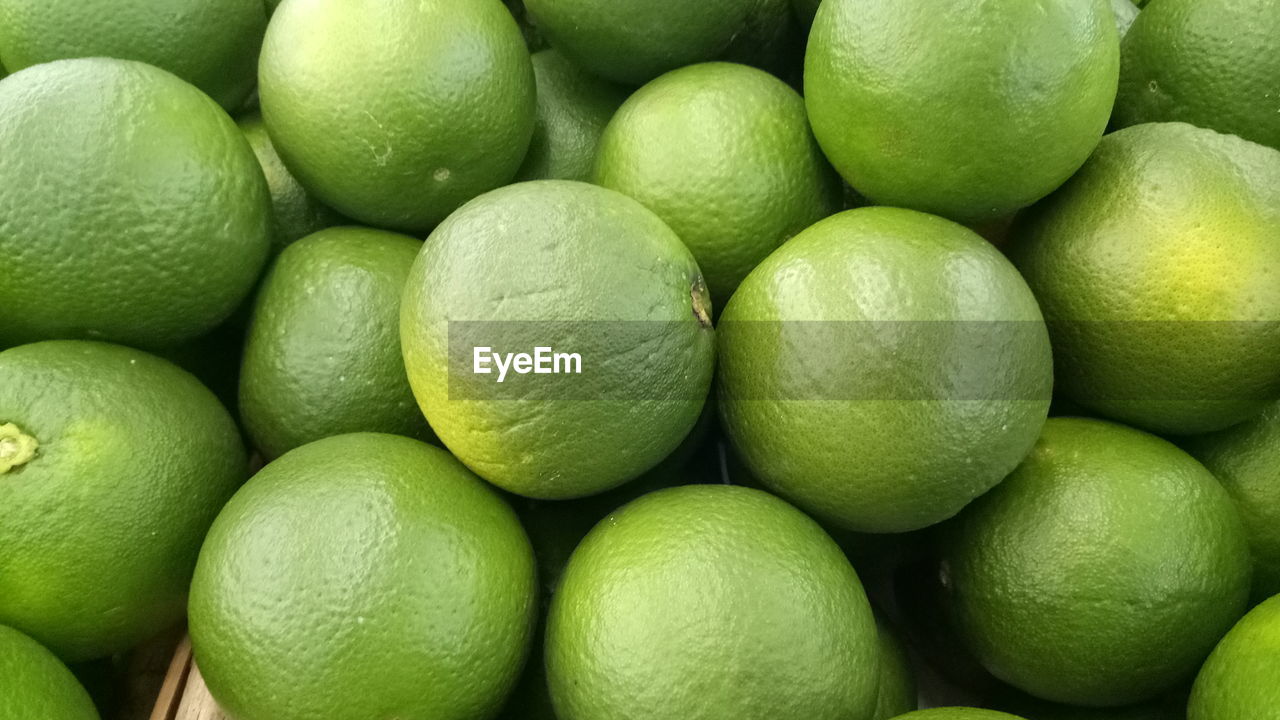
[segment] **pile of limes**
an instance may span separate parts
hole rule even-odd
[[[1280,720],[1280,0],[974,0],[0,0],[0,720],[129,720],[102,690],[102,665],[186,621],[201,674],[228,719],[256,720]]]

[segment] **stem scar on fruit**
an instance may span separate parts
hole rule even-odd
[[[25,464],[35,457],[39,444],[35,438],[24,433],[13,423],[0,424],[0,475]]]

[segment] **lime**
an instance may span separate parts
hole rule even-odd
[[[916,709],[918,705],[918,697],[915,676],[905,646],[885,621],[877,617],[877,630],[880,653],[880,671],[876,705],[870,720],[886,720]]]
[[[723,304],[750,270],[792,235],[841,208],[840,180],[824,159],[809,128],[803,99],[782,81],[761,70],[738,64],[718,62],[695,65],[672,71],[647,84],[628,99],[604,131],[594,175],[596,183],[634,197],[664,220],[691,250],[704,275],[715,306]]]
[[[789,48],[795,28],[788,0],[709,0],[692,4],[681,0],[616,0],[607,3],[596,0],[525,0],[525,5],[535,25],[546,34],[552,46],[589,71],[617,82],[639,86],[663,73],[690,64],[717,59],[736,60],[769,66],[779,62]]]
[[[1116,99],[1114,122],[1121,127],[1147,122],[1180,121],[1234,135],[1280,149],[1280,54],[1275,51],[1276,38],[1280,36],[1280,6],[1272,0],[1162,0],[1141,13],[1123,43],[1119,94]]]
[[[12,71],[60,59],[94,57],[108,57],[140,61],[167,70],[204,91],[229,112],[241,107],[255,85],[258,55],[267,21],[263,0],[0,0],[0,60]]]
[[[255,112],[240,118],[237,123],[258,159],[266,179],[271,197],[273,224],[273,249],[278,252],[288,245],[316,231],[344,223],[340,215],[311,196],[289,172],[277,154],[259,114]]]
[[[609,120],[627,97],[626,91],[619,86],[591,75],[571,63],[556,51],[548,49],[532,55],[537,91],[537,118],[528,153],[517,175],[518,180],[556,179],[590,181],[600,138]]]
[[[1280,284],[1280,242],[1280,151],[1184,124],[1147,124],[1108,134],[1087,164],[1060,191],[1021,217],[1007,251],[1037,296],[1053,336],[1057,387],[1065,397],[1095,412],[1157,433],[1187,434],[1218,430],[1258,414],[1280,391]]]
[[[1183,446],[1201,461],[1222,483],[1235,501],[1249,537],[1254,559],[1253,598],[1259,602],[1280,593],[1280,403],[1273,403],[1258,417],[1219,432],[1188,439]]]
[[[573,181],[544,180],[517,184],[483,195],[462,208],[432,232],[411,272],[402,304],[401,340],[410,383],[424,414],[443,443],[476,473],[512,493],[545,499],[581,497],[616,487],[651,468],[675,449],[694,424],[707,397],[714,361],[714,338],[705,286],[693,257],[660,219],[637,202],[611,190]],[[542,347],[541,372],[500,371],[501,360],[530,359]]]
[[[0,625],[0,717],[9,720],[99,720],[99,715],[89,695],[71,672],[56,656],[29,637],[11,628]]]
[[[88,660],[122,651],[180,621],[199,544],[222,504],[242,481],[248,465],[239,434],[229,415],[212,394],[188,374],[168,362],[131,348],[84,341],[47,341],[0,352],[0,519],[0,621],[31,635],[68,661]]]
[[[0,284],[0,307],[4,307],[0,346],[42,339],[74,337],[109,340],[152,347],[179,342],[207,332],[229,315],[252,287],[268,251],[270,206],[266,184],[248,145],[226,114],[198,90],[168,73],[138,62],[97,58],[53,62],[18,73],[0,83],[0,146],[7,149],[0,171],[0,245],[6,281]]]
[[[991,705],[1029,720],[1186,720],[1186,692],[1175,692],[1160,700],[1130,706],[1098,708],[1068,705],[1046,701],[1006,687],[1002,697]]]
[[[534,560],[527,538],[512,510],[488,487],[444,451],[405,437],[365,433],[330,437],[296,449],[267,466],[237,493],[217,518],[202,549],[191,590],[190,628],[196,661],[213,695],[229,714],[241,720],[368,720],[372,718],[420,718],[468,720],[493,716],[513,684],[525,658],[537,605]]]
[[[943,13],[935,0],[828,0],[821,5],[811,32],[805,62],[805,95],[814,130],[828,158],[855,189],[878,204],[908,207],[970,222],[998,218],[1026,206],[1054,190],[1081,166],[1104,132],[1115,95],[1120,60],[1116,24],[1109,0],[1052,0],[1030,3],[1019,0],[961,0],[948,3]]]
[[[500,0],[389,0],[373,3],[353,3],[342,0],[291,0],[277,8],[265,38],[259,74],[262,112],[276,149],[296,178],[322,202],[353,218],[370,225],[408,231],[427,231],[465,201],[511,180],[526,153],[535,119],[535,86],[528,52],[516,23]]]
[[[747,277],[726,307],[720,325],[718,393],[726,433],[751,472],[766,486],[840,527],[872,533],[914,530],[944,520],[999,482],[1031,449],[1047,414],[1052,372],[1048,337],[1034,298],[1014,269],[995,248],[961,225],[915,211],[876,207],[842,212],[805,230],[777,250]]]
[[[431,433],[414,400],[401,358],[398,323],[400,299],[409,271],[423,243],[391,232],[352,227],[324,229],[286,248],[260,287],[248,335],[240,378],[240,408],[248,435],[268,459],[322,437],[360,431],[383,432],[427,439]]]
[[[1051,418],[1031,455],[1000,485],[966,509],[949,528],[942,544],[944,581],[960,632],[987,669],[1004,681],[1043,699],[1088,706],[1118,706],[1150,699],[1187,679],[1246,607],[1250,576],[1247,538],[1229,496],[1202,465],[1170,443],[1137,430],[1098,420]]]
[[[663,490],[645,496],[603,519],[574,552],[553,600],[548,621],[546,663],[551,694],[560,720],[611,720],[634,717],[639,706],[648,720],[772,720],[781,716],[819,720],[869,717],[876,702],[879,654],[874,618],[856,574],[836,544],[809,518],[776,498],[753,489],[721,485],[702,485]]]
[[[1223,638],[1204,665],[1196,679],[1187,712],[1187,720],[1280,720],[1280,685],[1275,681],[1280,674],[1280,597],[1274,597],[1251,611]]]

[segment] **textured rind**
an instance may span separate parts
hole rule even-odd
[[[54,655],[34,640],[12,628],[0,625],[0,718],[11,720],[100,720],[92,699],[68,668]]]
[[[770,489],[842,528],[873,532],[898,532],[921,528],[948,518],[1000,481],[1032,447],[1047,414],[1052,374],[1048,336],[1031,292],[1000,252],[963,226],[915,211],[890,208],[863,208],[828,217],[791,239],[749,275],[724,310],[719,327],[718,399],[725,431],[750,471]]]
[[[407,438],[361,432],[328,438],[294,450],[267,466],[229,502],[209,532],[191,587],[190,628],[196,661],[217,702],[238,720],[368,720],[372,718],[483,720],[494,716],[525,662],[537,606],[534,554],[516,516],[498,494],[444,451]]]
[[[1219,639],[1245,610],[1250,586],[1249,552],[1244,529],[1229,496],[1202,465],[1172,444],[1146,433],[1100,420],[1052,418],[1028,459],[996,488],[972,504],[947,529],[941,541],[944,583],[957,626],[969,647],[993,675],[1027,692],[1057,702],[1102,707],[1127,705],[1154,698],[1190,678]]]
[[[611,190],[579,182],[546,180],[512,185],[479,197],[451,216],[430,236],[409,277],[402,304],[401,339],[411,386],[428,421],[442,442],[477,474],[513,493],[545,499],[580,497],[610,489],[642,474],[674,450],[693,426],[707,398],[714,361],[714,333],[696,314],[692,298],[704,290],[695,259],[661,220],[637,202]],[[536,376],[519,394],[492,397],[465,391],[470,367],[449,366],[450,323],[478,323],[482,321],[506,322],[511,334],[529,333],[533,342],[570,343],[555,350],[582,355],[583,375]]]
[[[328,227],[345,224],[343,217],[317,200],[290,174],[274,147],[259,113],[251,113],[238,119],[237,123],[258,159],[267,182],[271,198],[273,219],[272,250],[277,253],[294,242],[312,233]]]
[[[240,383],[240,409],[247,433],[268,459],[316,439],[349,432],[382,432],[426,439],[431,433],[415,402],[406,377],[399,342],[399,305],[405,281],[423,243],[407,236],[366,228],[342,227],[319,231],[286,248],[259,289],[243,355]]]
[[[257,59],[268,19],[262,0],[0,0],[0,60],[12,71],[60,59],[91,57],[109,57],[140,61],[167,70],[201,89],[229,112],[239,110],[255,85]]]
[[[535,123],[535,84],[529,54],[515,20],[499,0],[292,0],[276,10],[266,36],[259,71],[261,109],[279,156],[302,185],[328,206],[369,225],[415,233],[427,231],[467,200],[510,181],[524,158]]]
[[[1260,602],[1280,593],[1280,403],[1274,403],[1258,416],[1219,432],[1187,439],[1182,445],[1212,472],[1230,493],[1239,511],[1249,537],[1254,560],[1253,600]]]
[[[601,139],[593,182],[633,197],[661,217],[678,234],[698,262],[716,305],[726,302],[743,278],[772,251],[798,232],[841,208],[840,179],[823,157],[811,133],[802,97],[782,81],[763,71],[739,64],[715,62],[685,67],[666,74],[635,92],[612,118]]]
[[[5,281],[0,284],[0,345],[56,338],[98,339],[151,348],[173,345],[206,332],[228,317],[250,290],[266,258],[270,240],[270,201],[267,185],[251,149],[230,118],[203,93],[169,73],[134,61],[93,58],[56,61],[21,71],[0,84],[0,234]]]
[[[575,550],[552,602],[548,623],[546,659],[549,685],[558,716],[564,720],[767,720],[785,717],[825,720],[869,717],[875,705],[880,651],[873,616],[857,576],[838,546],[812,520],[780,500],[760,491],[721,484],[668,489],[646,495],[604,518]]]
[[[90,660],[125,650],[171,626],[182,617],[187,589],[201,540],[220,507],[232,495],[247,473],[247,459],[236,425],[214,396],[189,374],[166,361],[130,348],[87,341],[52,341],[16,347],[0,354],[0,423],[11,423],[40,442],[37,458],[0,477],[0,622],[28,633],[69,662]]]
[[[1109,134],[1085,166],[1064,187],[1020,217],[1006,250],[1035,293],[1053,335],[1057,386],[1063,396],[1103,416],[1158,433],[1189,434],[1219,430],[1255,415],[1280,394],[1280,283],[1280,151],[1179,122],[1139,125]]]
[[[1253,609],[1226,635],[1202,667],[1194,685],[1187,711],[1187,720],[1280,720],[1280,685],[1275,681],[1280,672],[1280,597],[1275,597]]]
[[[1280,53],[1273,47],[1280,34],[1280,6],[1271,0],[1163,0],[1139,14],[1122,44],[1122,64],[1113,122],[1119,127],[1151,122],[1180,121],[1235,135],[1280,150]]]
[[[705,0],[697,3],[680,0],[616,0],[604,3],[593,0],[526,0],[525,5],[537,28],[548,36],[552,46],[588,71],[620,83],[638,86],[668,71],[694,63],[718,59],[738,60],[768,66],[778,62],[778,56],[793,39],[794,23],[789,0]]]
[[[912,208],[967,222],[996,219],[1033,203],[1061,184],[1084,162],[1104,132],[1115,95],[1119,69],[1119,47],[1116,22],[1109,0],[963,0],[940,4],[934,0],[831,0],[821,4],[811,32],[805,60],[805,96],[816,137],[832,163],[855,190],[879,204]]]
[[[541,179],[590,180],[600,138],[611,117],[627,98],[627,89],[589,74],[571,63],[556,51],[548,49],[532,55],[537,88],[537,119],[529,150],[516,178],[520,181]]]

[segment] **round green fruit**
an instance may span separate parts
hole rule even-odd
[[[202,538],[224,502],[235,492],[247,470],[247,459],[236,425],[214,396],[189,374],[166,361],[130,348],[84,341],[50,341],[17,347],[0,353],[0,508],[0,622],[31,635],[67,661],[82,661],[121,652],[168,628],[182,618],[188,585]]]
[[[1050,193],[1078,169],[1103,135],[1115,96],[1119,67],[1117,25],[1109,0],[1054,0],[1032,3],[1021,0],[960,0],[941,9],[935,0],[826,0],[820,7],[810,35],[805,62],[805,95],[815,134],[827,156],[853,188],[876,203],[917,209],[968,222],[1002,218]]]
[[[795,28],[789,0],[708,0],[694,4],[681,0],[525,0],[525,5],[536,26],[549,38],[551,45],[575,63],[596,74],[622,84],[640,85],[666,72],[686,65],[717,59],[751,61],[755,64],[773,64],[788,49]]]
[[[603,133],[593,181],[637,199],[664,220],[690,249],[705,277],[714,304],[724,304],[745,276],[778,246],[804,228],[841,208],[840,180],[823,157],[811,133],[802,97],[782,81],[763,71],[743,65],[719,62],[684,67],[666,74],[644,86],[625,102]]]
[[[1258,606],[1237,623],[1221,641],[1205,663],[1196,679],[1187,711],[1187,720],[1280,720],[1280,685],[1275,681],[1280,675],[1280,595]]]
[[[857,576],[837,545],[812,520],[780,500],[757,490],[723,485],[699,485],[659,491],[640,498],[605,518],[575,550],[552,602],[548,621],[546,662],[549,685],[558,716],[564,720],[616,720],[634,716],[634,708],[643,707],[649,720],[773,720],[782,717],[828,720],[869,717],[876,703],[879,653],[875,622]]]
[[[476,198],[440,225],[427,241],[410,274],[402,304],[401,339],[409,379],[422,411],[443,443],[478,475],[516,494],[545,499],[563,499],[603,492],[638,476],[671,453],[692,428],[707,398],[714,361],[711,308],[697,264],[676,235],[653,213],[620,193],[580,182],[548,180],[516,184]],[[532,355],[539,346],[546,350],[545,374],[500,370],[501,356]]]
[[[444,451],[404,437],[364,433],[330,437],[294,450],[267,466],[238,492],[217,518],[201,551],[191,591],[190,629],[195,657],[213,695],[230,715],[241,720],[364,720],[393,717],[408,720],[478,720],[495,715],[524,663],[536,611],[536,580],[532,548],[514,513],[495,492]]]
[[[1259,602],[1280,593],[1280,403],[1273,403],[1257,417],[1219,432],[1188,439],[1183,446],[1202,462],[1218,479],[1231,495],[1236,504],[1248,533],[1254,561],[1253,598]]]
[[[1109,134],[1079,173],[1050,198],[1021,216],[1006,250],[1035,293],[1053,335],[1057,386],[1064,398],[1100,414],[1156,433],[1189,434],[1220,430],[1257,414],[1280,392],[1280,245],[1280,151],[1185,124],[1146,124]]]
[[[1047,415],[1052,378],[1049,339],[1034,298],[1014,269],[995,248],[961,225],[918,212],[891,208],[866,208],[837,214],[805,230],[777,250],[746,278],[727,306],[720,321],[718,395],[725,432],[753,475],[768,487],[841,528],[872,532],[901,532],[933,524],[950,517],[1009,473],[1031,448]]]
[[[1180,121],[1208,128],[1280,149],[1280,87],[1280,55],[1274,47],[1280,34],[1280,6],[1272,0],[1162,0],[1139,14],[1123,44],[1119,91],[1113,121],[1120,127],[1149,122]]]
[[[528,153],[517,175],[517,180],[556,179],[590,181],[601,135],[610,119],[628,95],[624,88],[589,74],[571,63],[555,50],[548,49],[534,54],[532,58],[537,90],[537,118]]]
[[[34,640],[11,628],[0,625],[0,717],[9,720],[99,720],[99,715],[89,695],[68,668],[54,655]]]
[[[322,437],[352,432],[383,432],[427,439],[431,433],[415,402],[407,380],[399,340],[399,307],[405,281],[423,243],[410,237],[384,231],[341,226],[317,232],[286,248],[263,282],[257,298],[247,338],[240,378],[240,408],[245,427],[255,446],[269,459]]]
[[[0,285],[0,307],[4,307],[0,346],[53,338],[101,339],[148,347],[169,346],[205,333],[231,314],[252,287],[268,254],[271,206],[266,184],[251,149],[229,117],[203,93],[167,72],[133,61],[92,58],[58,61],[25,70],[0,83],[0,147],[6,148],[0,171],[0,243],[5,279]]]
[[[229,112],[239,109],[255,86],[258,55],[268,19],[262,0],[35,0],[0,0],[0,60],[12,71],[60,59],[106,57],[140,61],[167,70],[202,90]]]
[[[878,683],[877,700],[871,720],[886,720],[916,709],[918,705],[918,692],[914,672],[905,646],[886,622],[877,617],[877,629],[880,652],[880,674]]]
[[[942,577],[959,630],[969,646],[992,674],[1022,690],[1047,700],[1089,706],[1119,706],[1151,699],[1188,679],[1245,608],[1250,584],[1249,552],[1244,529],[1229,496],[1201,464],[1168,442],[1139,431],[1099,420],[1052,418],[1028,459],[995,489],[972,504],[949,527],[942,543]]]
[[[337,0],[291,0],[277,8],[267,33],[259,71],[262,114],[278,152],[297,179],[323,203],[366,224],[404,231],[427,231],[467,200],[512,180],[523,159],[534,127],[535,85],[529,54],[517,24],[500,0],[388,0],[372,3]]]
[[[337,213],[321,203],[305,190],[287,169],[277,153],[259,113],[252,113],[239,119],[237,123],[258,159],[267,182],[271,199],[273,223],[273,251],[278,252],[290,244],[312,233],[328,227],[343,224],[343,218]]]

